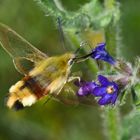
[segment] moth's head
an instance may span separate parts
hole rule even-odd
[[[75,53],[67,53],[63,55],[62,55],[61,59],[64,61],[62,62],[69,65],[69,66],[75,63],[78,63],[84,61],[90,57],[93,53],[91,51],[90,53],[83,56],[80,56]]]
[[[67,53],[63,55],[62,55],[61,59],[63,59],[63,63],[70,65],[72,65],[74,61],[73,61],[75,58],[76,57],[75,54],[71,53]]]
[[[92,55],[93,55],[93,52],[92,51],[87,54],[86,54],[82,56],[79,54],[80,51],[82,47],[82,45],[80,45],[80,47],[76,49],[77,50],[73,53],[66,53],[63,55],[61,56],[63,57],[59,58],[63,60],[64,64],[68,64],[70,66],[75,63],[78,63],[86,60],[87,59]]]

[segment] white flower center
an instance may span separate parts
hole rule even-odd
[[[110,94],[114,93],[115,90],[113,86],[108,86],[106,90],[108,94]]]

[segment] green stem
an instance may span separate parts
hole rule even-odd
[[[106,132],[107,136],[107,139],[110,140],[119,140],[121,139],[120,132],[121,127],[120,126],[120,119],[119,115],[120,116],[119,112],[119,108],[117,107],[115,108],[109,108],[104,111],[104,115],[105,127],[105,131],[108,131]]]
[[[105,130],[107,131],[106,133],[108,138],[106,139],[111,140],[120,140],[121,138],[120,131],[121,127],[120,122],[120,117],[119,108],[117,107],[113,108],[107,108],[104,112],[104,120]],[[120,40],[117,40],[118,36],[118,32],[116,31],[118,31],[117,24],[112,24],[116,22],[114,21],[116,20],[112,21],[110,25],[111,26],[109,26],[105,29],[106,33],[107,46],[110,53],[114,55],[114,56],[118,56],[118,54],[117,50],[119,46],[117,45],[119,45],[118,41]],[[114,0],[105,0],[105,4],[104,2],[105,7],[107,10],[111,10],[116,9],[116,10],[118,13],[117,17],[115,18],[118,19],[119,19],[119,15],[120,16],[118,11],[119,11],[118,7],[114,5],[117,2]],[[114,17],[117,15],[113,14],[112,13],[112,18],[114,15]]]

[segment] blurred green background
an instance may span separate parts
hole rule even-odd
[[[22,77],[15,69],[11,59],[7,53],[0,47],[0,116],[0,140],[25,140],[23,139],[30,140],[105,140],[105,135],[103,131],[103,123],[101,113],[102,110],[96,106],[92,107],[82,105],[76,106],[68,106],[55,101],[50,101],[45,105],[43,105],[43,101],[40,101],[36,104],[31,107],[21,111],[17,112],[7,109],[4,105],[4,100],[5,96],[8,92],[9,87],[18,81]],[[61,45],[60,43],[57,29],[51,17],[45,15],[39,8],[34,0],[0,0],[0,22],[4,23],[8,25],[34,45],[41,50],[51,56],[52,55],[61,54]],[[139,46],[140,40],[139,36],[140,32],[140,0],[120,0],[121,8],[121,12],[122,16],[120,21],[121,33],[120,39],[122,39],[122,44],[119,51],[122,57],[129,61],[133,61],[135,57],[139,55],[140,48]],[[67,9],[72,10],[76,10],[82,5],[89,0],[63,0],[62,2]]]

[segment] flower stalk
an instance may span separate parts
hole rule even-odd
[[[106,136],[107,134],[107,139],[110,140],[120,140],[121,138],[121,129],[120,125],[121,126],[120,122],[120,118],[119,116],[120,116],[119,112],[119,108],[118,107],[114,107],[114,108],[109,107],[103,111],[104,125],[104,129]]]

